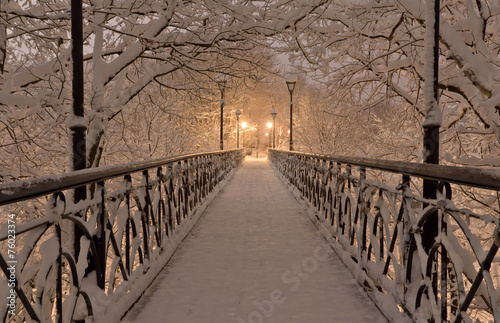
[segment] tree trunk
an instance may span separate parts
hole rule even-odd
[[[3,73],[5,64],[6,56],[7,39],[6,34],[6,30],[7,14],[5,10],[6,4],[7,4],[7,0],[0,0],[0,73]]]

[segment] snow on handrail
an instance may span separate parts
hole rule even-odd
[[[269,158],[281,177],[288,183],[293,194],[308,207],[310,217],[341,257],[386,315],[394,321],[473,322],[500,321],[500,264],[496,256],[500,243],[500,229],[499,210],[495,209],[500,188],[499,174],[497,170],[412,163],[273,150],[269,150]],[[426,199],[419,193],[420,188],[415,189],[411,177],[430,179],[438,182],[437,199]],[[439,226],[429,242],[424,235],[426,221],[432,217],[437,220]],[[386,172],[401,174],[401,180],[397,183]]]
[[[0,295],[7,295],[7,301],[0,303],[0,319],[7,321],[67,322],[82,321],[114,322],[119,320],[147,288],[200,217],[203,211],[244,157],[243,150],[228,150],[167,158],[85,170],[66,174],[54,175],[0,186],[2,210],[6,213],[0,232]],[[84,199],[74,204],[71,189],[84,185],[91,193]],[[27,212],[27,207],[33,207],[36,211]],[[35,213],[41,214],[40,218],[33,218]]]
[[[171,164],[192,158],[197,158],[237,151],[238,150],[227,150],[225,151],[220,151],[200,153],[170,157],[144,161],[85,169],[66,173],[42,176],[30,179],[3,184],[0,184],[0,206],[42,196],[61,191],[94,183],[114,177],[124,176],[126,174],[138,172],[168,164]]]
[[[448,183],[460,184],[487,189],[500,190],[500,169],[494,168],[461,167],[457,166],[441,165],[419,163],[377,159],[369,158],[340,156],[294,152],[286,151],[287,154],[301,157],[319,159],[339,163],[368,168],[381,170],[394,173],[399,173],[422,178],[450,182]]]

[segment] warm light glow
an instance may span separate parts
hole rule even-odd
[[[267,128],[272,128],[272,123],[270,122],[267,123]]]
[[[266,133],[265,132],[265,136],[268,136],[270,134]]]
[[[290,132],[290,130],[288,130],[288,135]]]
[[[285,80],[290,94],[292,94],[296,83],[298,79],[297,75],[291,74],[286,74],[285,76]]]
[[[289,73],[285,75],[285,81],[288,83],[296,83],[298,80],[298,76],[294,74]]]
[[[242,122],[241,125],[242,129],[245,129],[247,126],[248,125],[247,122]]]

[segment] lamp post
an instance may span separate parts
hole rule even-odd
[[[241,148],[240,147],[239,142],[240,144],[239,135],[239,121],[241,113],[241,112],[238,108],[235,112],[237,120],[237,149]]]
[[[439,164],[439,150],[440,143],[439,132],[441,124],[441,112],[439,104],[438,86],[439,64],[439,37],[440,15],[440,0],[436,0],[427,2],[428,10],[426,21],[426,39],[432,39],[432,43],[426,41],[426,56],[434,59],[426,62],[425,71],[426,72],[424,95],[432,97],[425,97],[425,102],[427,113],[422,126],[424,131],[423,139],[424,153],[423,163]],[[439,224],[437,211],[427,218],[423,226],[422,239],[422,244],[426,252],[429,253],[438,235]],[[429,199],[435,199],[437,195],[438,182],[433,180],[423,179],[423,197]]]
[[[269,132],[265,132],[267,133],[265,134],[268,138],[268,147],[271,147],[271,136]],[[267,124],[266,125],[269,130],[272,128],[273,124],[271,122],[267,122]]]
[[[276,148],[275,139],[275,119],[277,115],[277,111],[274,109],[271,110],[271,115],[273,119],[273,125],[272,123],[273,133],[273,137],[272,141],[273,143],[272,148],[274,149]]]
[[[287,74],[285,75],[285,79],[290,95],[290,127],[289,132],[290,130],[289,146],[289,150],[293,152],[293,132],[292,128],[293,122],[293,93],[297,80],[297,76],[293,74]]]
[[[84,80],[83,47],[83,20],[82,1],[71,0],[71,28],[73,72],[72,91],[72,96],[73,100],[72,111],[74,117],[83,120],[85,115],[84,108]],[[75,171],[87,168],[86,137],[87,128],[84,121],[70,125],[69,130],[72,149],[72,157],[70,160],[70,169]],[[77,260],[81,250],[80,241],[84,233],[77,225],[72,225],[73,235],[73,250],[76,261]],[[73,198],[73,202],[76,203],[87,198],[87,186],[75,187]],[[100,287],[104,288],[104,281],[98,276],[98,283]],[[62,312],[62,304],[59,300],[56,305],[60,313]],[[78,213],[78,216],[84,217],[84,214]],[[99,240],[99,246],[102,246],[102,240]]]
[[[224,93],[226,88],[226,84],[227,82],[224,77],[224,76],[219,74],[216,79],[217,79],[217,84],[218,84],[221,95],[220,106],[220,150],[223,150],[223,116],[224,116],[223,112],[225,103],[224,100]]]
[[[245,130],[248,126],[248,123],[244,121],[241,123],[242,135],[241,133],[242,137],[241,139],[242,141],[242,145],[244,149],[245,147]],[[248,142],[248,139],[247,140]],[[247,146],[248,148],[248,145]]]

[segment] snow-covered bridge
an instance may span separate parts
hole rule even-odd
[[[8,321],[84,321],[109,322],[125,321],[208,322],[323,322],[445,321],[498,320],[500,316],[498,297],[499,263],[495,258],[500,240],[497,217],[481,213],[481,206],[500,189],[497,172],[480,169],[308,154],[270,150],[268,159],[244,158],[242,150],[229,150],[84,170],[0,186],[0,204],[6,219],[1,232],[0,276],[1,316]],[[423,199],[417,191],[423,178],[438,181],[437,199]],[[84,186],[88,197],[74,204],[71,197],[75,188]],[[429,245],[426,224],[434,216],[438,227]],[[31,220],[23,209],[37,209],[42,216]]]
[[[272,170],[267,159],[245,160],[242,166],[207,209],[197,225],[159,276],[152,287],[124,319],[133,322],[157,322],[159,317],[166,322],[367,322],[386,322],[376,307],[367,297],[325,239],[320,235],[303,210]]]
[[[68,1],[6,1],[0,3],[0,242],[0,318],[10,322],[105,322],[159,320],[178,322],[262,322],[403,321],[500,322],[499,202],[500,176],[498,169],[439,166],[440,160],[452,165],[500,167],[500,82],[499,45],[500,6],[493,0],[459,1],[349,1],[317,0],[271,1],[72,1],[68,11]],[[235,138],[239,149],[239,117],[244,114],[248,126],[241,147],[271,147],[270,132],[260,139],[269,111],[272,117],[273,149],[278,131],[278,147],[289,145],[290,152],[270,150],[267,162],[245,159],[241,150],[224,150],[224,142]],[[103,167],[129,160],[213,148],[218,128],[220,151]],[[423,161],[418,163],[294,153],[294,149]],[[69,173],[39,177],[60,172],[69,158]],[[296,114],[293,118],[293,95],[296,84]],[[224,110],[228,98],[231,111]]]

